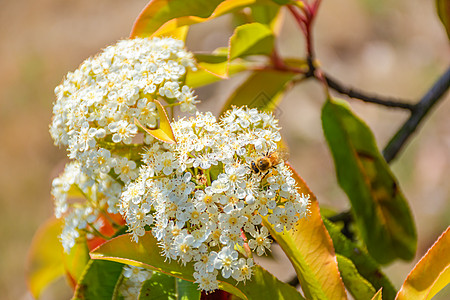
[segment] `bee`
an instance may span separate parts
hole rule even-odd
[[[266,155],[260,157],[251,163],[251,168],[254,173],[257,174],[265,172],[267,173],[264,176],[270,171],[270,169],[276,166],[282,162],[287,160],[289,156],[289,152],[285,149],[280,149],[273,152],[267,153],[266,154]]]

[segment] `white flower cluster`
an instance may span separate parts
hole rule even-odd
[[[64,249],[68,254],[71,248],[75,245],[76,241],[80,236],[80,232],[87,231],[88,226],[97,229],[103,225],[98,218],[103,209],[107,208],[108,213],[117,213],[117,204],[122,191],[122,186],[109,175],[104,174],[96,181],[91,178],[82,172],[80,163],[75,161],[66,165],[64,172],[58,177],[53,180],[51,192],[54,198],[55,208],[55,216],[58,218],[64,218],[64,226],[60,238]]]
[[[145,281],[151,279],[153,272],[147,269],[141,267],[137,267],[129,265],[125,265],[122,274],[124,278],[119,287],[119,292],[125,300],[134,300],[139,299],[140,292],[143,285]]]
[[[84,61],[76,71],[68,74],[62,84],[55,88],[56,99],[53,109],[53,117],[50,129],[50,133],[56,144],[66,146],[69,151],[69,157],[82,162],[83,171],[93,178],[99,173],[106,174],[113,169],[123,182],[127,183],[137,177],[138,173],[135,162],[123,154],[123,149],[129,150],[138,130],[134,123],[134,119],[151,128],[157,127],[159,117],[154,100],[162,100],[170,106],[180,105],[181,111],[195,112],[196,97],[188,86],[184,85],[186,71],[196,69],[192,53],[185,50],[183,41],[170,38],[136,38],[121,41],[104,49],[100,54]],[[149,142],[149,136],[145,134],[144,141]]]
[[[119,210],[124,217],[135,242],[150,229],[162,248],[162,254],[168,259],[177,260],[183,264],[193,261],[195,271],[193,275],[201,290],[210,291],[218,288],[217,276],[220,271],[224,278],[231,277],[238,281],[245,281],[252,276],[253,259],[240,257],[238,251],[247,242],[250,249],[260,256],[270,249],[271,242],[267,228],[262,226],[262,215],[266,217],[276,230],[291,229],[300,218],[308,215],[309,195],[300,194],[290,170],[282,160],[269,160],[278,149],[278,143],[281,139],[277,122],[272,115],[244,107],[231,109],[218,121],[209,113],[197,114],[195,118],[182,119],[172,124],[177,143],[167,150],[161,147],[161,143],[156,142],[145,152],[139,177],[128,185],[121,196]],[[261,159],[268,160],[269,166],[263,170],[254,168]]]
[[[57,218],[64,218],[64,226],[61,238],[65,251],[68,253],[82,233],[94,233],[101,221],[100,216],[117,213],[117,204],[124,185],[138,177],[141,158],[139,153],[145,144],[152,144],[153,137],[143,132],[143,139],[138,135],[138,129],[134,122],[134,118],[146,127],[154,128],[158,126],[159,115],[154,100],[161,100],[171,107],[179,104],[181,111],[195,112],[196,97],[191,89],[184,85],[186,71],[196,69],[192,53],[185,51],[183,42],[170,38],[138,38],[121,41],[103,50],[100,54],[84,61],[76,71],[68,74],[62,84],[55,88],[55,93],[57,98],[53,108],[53,118],[50,127],[50,132],[55,144],[68,147],[69,157],[74,159],[60,176],[53,181],[52,191],[55,201],[55,214]]]

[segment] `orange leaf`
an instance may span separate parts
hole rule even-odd
[[[296,181],[301,192],[310,195],[311,204],[310,208],[311,214],[308,218],[301,219],[297,224],[294,230],[278,233],[271,229],[270,224],[265,223],[274,238],[280,245],[291,261],[295,269],[306,298],[311,299],[347,299],[345,288],[340,276],[336,257],[331,239],[322,221],[317,200],[301,177],[296,172],[290,165],[290,167],[293,172],[293,177]]]
[[[131,38],[139,36],[159,36],[168,35],[173,36],[173,32],[178,28],[183,26],[195,24],[207,21],[237,9],[256,3],[259,0],[227,0],[223,1],[213,0],[194,1],[178,0],[151,0],[142,11],[134,23],[130,37]]]
[[[398,293],[396,299],[402,300],[403,299],[430,299],[450,282],[450,225],[428,251],[420,260],[412,270],[406,279]]]

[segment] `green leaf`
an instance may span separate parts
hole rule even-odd
[[[71,300],[82,299],[89,299],[104,300],[115,299],[116,295],[116,286],[122,274],[123,264],[111,261],[95,260],[91,260],[87,265],[84,272],[77,285],[74,296]]]
[[[251,7],[252,13],[253,18],[255,22],[261,23],[269,26],[269,27],[274,34],[277,35],[279,34],[281,28],[282,18],[281,10],[279,5],[273,3],[269,3],[266,5],[255,5]]]
[[[268,55],[272,52],[274,40],[274,36],[270,28],[266,25],[259,23],[251,23],[249,24],[245,24],[237,27],[234,32],[230,39],[229,46],[229,53],[228,57],[230,61],[237,58],[246,56],[259,54]]]
[[[37,299],[46,287],[55,280],[64,275],[65,271],[63,263],[63,249],[59,239],[63,224],[62,220],[52,218],[43,224],[37,231],[34,237],[28,254],[26,266],[26,276],[29,289],[33,297]]]
[[[301,218],[293,230],[280,233],[274,231],[270,223],[263,217],[264,224],[269,230],[272,236],[279,244],[291,262],[296,272],[304,294],[307,299],[347,299],[345,289],[338,270],[338,267],[331,239],[322,221],[317,200],[301,177],[292,169],[300,193],[310,194],[311,205],[309,218]]]
[[[337,254],[337,259],[341,276],[347,289],[352,295],[356,299],[371,299],[375,295],[376,291],[374,287],[363,277],[359,273],[355,266],[351,260],[341,255]]]
[[[263,2],[267,2],[267,0],[198,0],[194,1],[178,0],[152,0],[142,11],[135,22],[130,36],[131,38],[139,36],[154,36],[171,35],[178,28],[184,26],[191,25],[207,21],[256,3]]]
[[[450,0],[436,0],[436,4],[438,15],[446,30],[448,38],[450,39]]]
[[[347,104],[343,101],[328,99],[322,110],[322,123],[325,136],[333,156],[338,180],[341,187],[346,193],[350,200],[356,223],[369,252],[377,261],[383,264],[388,263],[397,258],[408,260],[413,259],[417,245],[417,239],[414,222],[408,204],[399,187],[397,182],[388,165],[378,150],[372,133],[367,125],[363,121],[353,114]]]
[[[163,299],[172,300],[177,300],[176,282],[176,278],[167,275],[159,272],[154,272],[151,278],[144,283],[140,291],[139,300]]]
[[[227,100],[221,112],[222,115],[226,110],[230,109],[232,105],[239,106],[246,105],[252,108],[257,108],[262,111],[273,111],[276,107],[288,83],[295,77],[295,73],[277,71],[275,70],[267,70],[263,71],[259,71],[252,73],[243,84],[237,88],[231,96]]]
[[[147,268],[188,281],[194,282],[193,271],[194,273],[193,263],[189,263],[183,266],[175,261],[168,262],[162,257],[156,240],[149,231],[144,236],[140,238],[138,243],[132,242],[129,235],[123,235],[110,240],[91,252],[91,258],[96,259],[107,260],[119,262]],[[295,299],[303,299],[301,295],[294,288],[287,284],[280,281],[272,275],[257,265],[253,269],[253,274],[252,279],[236,285],[235,279],[225,279],[218,275],[219,284],[219,288],[235,295],[243,299],[284,299],[288,300]]]
[[[176,278],[177,299],[180,300],[196,300],[200,299],[201,293],[200,289],[199,291],[197,285],[191,282]]]
[[[450,283],[450,225],[446,230],[437,240],[424,256],[419,261],[409,274],[398,293],[397,298],[398,300],[409,299],[421,300],[430,299],[446,286]]]
[[[141,128],[146,132],[162,142],[171,143],[177,143],[174,135],[166,112],[164,108],[158,100],[153,100],[157,108],[160,120],[158,129],[150,129],[143,126],[136,118],[134,119],[135,125]]]
[[[348,239],[340,232],[339,228],[328,220],[323,218],[324,223],[333,241],[334,248],[337,254],[341,255],[351,260],[360,275],[370,282],[376,290],[383,288],[384,300],[392,300],[395,298],[397,291],[389,280],[381,270],[377,262],[363,249]]]

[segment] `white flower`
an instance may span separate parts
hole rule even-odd
[[[252,258],[246,258],[248,259],[240,258],[237,263],[236,269],[232,272],[232,276],[235,280],[239,281],[243,281],[248,280],[251,278],[253,270],[253,264],[254,262]]]
[[[175,162],[175,158],[171,152],[164,152],[157,156],[155,160],[156,160],[156,164],[155,169],[160,172],[161,171],[166,175],[170,175],[173,171],[176,166]]]
[[[126,121],[120,120],[121,121],[111,123],[108,125],[108,129],[113,133],[112,140],[116,143],[123,142],[126,144],[130,144],[131,142],[132,137],[137,133],[137,129],[136,125],[127,123]]]
[[[229,278],[234,270],[236,269],[237,265],[238,256],[238,252],[234,250],[230,247],[225,247],[219,252],[214,264],[215,268],[221,270],[221,273],[224,278]]]
[[[297,222],[298,218],[295,214],[295,210],[288,210],[283,207],[276,207],[273,213],[268,217],[268,221],[272,224],[274,225],[274,229],[278,232],[282,232],[286,227],[286,230],[290,230],[295,224]]]
[[[196,254],[194,250],[194,243],[196,242],[195,238],[191,235],[189,234],[181,233],[181,234],[177,236],[174,240],[173,249],[173,255],[179,257],[182,263],[185,264],[191,261],[194,255]]]
[[[261,227],[260,231],[258,232],[251,233],[251,236],[255,239],[251,239],[248,243],[249,247],[253,250],[256,250],[258,256],[262,256],[265,252],[266,249],[270,249],[271,243],[272,241],[268,238],[269,234],[269,233],[266,227]]]
[[[196,280],[197,281],[194,282],[199,284],[199,289],[206,291],[212,291],[218,289],[218,283],[219,283],[216,278],[217,276],[217,271],[215,270],[215,271],[210,273],[204,272],[194,272],[193,275]]]
[[[136,178],[138,175],[136,168],[136,163],[132,160],[128,160],[127,158],[123,157],[115,157],[113,161],[114,171],[124,183],[127,183],[132,180]]]

